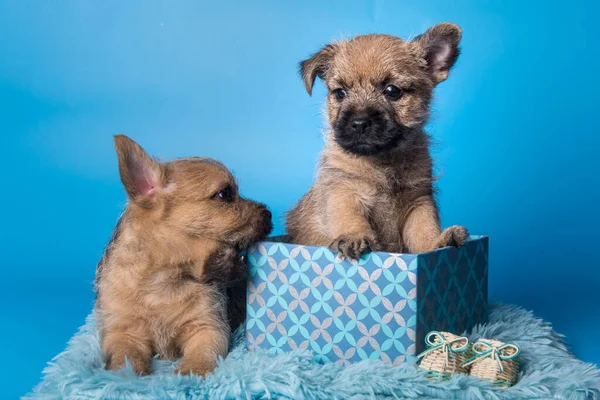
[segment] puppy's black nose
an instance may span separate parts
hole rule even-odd
[[[372,123],[370,119],[366,118],[355,118],[351,123],[351,128],[354,133],[358,134],[362,134],[370,127]]]

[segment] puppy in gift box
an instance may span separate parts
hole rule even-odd
[[[250,269],[246,330],[248,348],[263,348],[275,353],[298,349],[311,349],[318,360],[344,363],[368,359],[381,359],[396,364],[412,358],[423,348],[425,335],[432,330],[461,332],[485,321],[487,313],[487,237],[469,237],[465,227],[454,225],[442,231],[434,195],[434,182],[428,135],[425,131],[434,88],[447,77],[458,57],[461,29],[452,23],[441,23],[410,41],[387,35],[368,35],[327,45],[299,66],[309,95],[318,76],[327,86],[328,131],[316,181],[287,217],[288,237],[259,244],[251,248],[247,258]]]
[[[435,86],[446,79],[459,54],[460,28],[452,23],[438,24],[409,42],[389,35],[368,35],[328,45],[300,65],[306,89],[310,95],[316,77],[322,78],[328,88],[327,107],[331,131],[326,134],[326,143],[315,184],[288,215],[287,230],[293,243],[324,246],[329,245],[349,258],[358,258],[368,250],[378,251],[419,253],[450,245],[462,245],[468,237],[467,229],[455,225],[441,232],[433,185],[432,162],[429,150],[429,136],[424,130],[429,114],[429,106]]]

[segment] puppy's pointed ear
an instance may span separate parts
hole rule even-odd
[[[459,44],[462,34],[461,28],[455,24],[451,23],[440,23],[427,30],[426,32],[413,39],[413,42],[419,45],[421,49],[421,55],[425,62],[429,71],[432,75],[436,84],[441,82],[447,79],[450,70],[455,63],[460,53]]]
[[[315,80],[317,76],[324,80],[324,76],[337,50],[337,45],[333,44],[328,44],[308,59],[300,62],[299,67],[300,73],[305,85],[306,90],[310,96],[311,95]]]
[[[165,171],[161,164],[152,158],[134,141],[124,135],[116,135],[114,138],[115,147],[117,152],[120,177],[130,199],[137,204],[144,207],[149,207],[156,200],[157,194],[165,185]]]

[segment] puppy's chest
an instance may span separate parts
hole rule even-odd
[[[380,240],[384,240],[388,237],[390,241],[396,238],[389,238],[390,236],[394,236],[393,233],[398,231],[399,222],[398,219],[402,206],[402,202],[396,197],[394,193],[386,190],[379,190],[375,201],[370,210],[369,214],[371,222],[376,232],[380,232]]]
[[[160,309],[166,305],[174,305],[186,303],[192,301],[201,296],[207,285],[202,276],[201,268],[191,263],[182,263],[181,265],[165,267],[163,270],[149,272],[140,277],[138,286],[142,295],[143,302],[147,307]]]
[[[406,205],[412,196],[411,190],[403,179],[390,173],[390,174],[380,177],[380,179],[372,181],[371,183],[376,194],[376,198],[374,206],[375,211],[384,214],[384,217],[387,217],[389,213],[397,213],[406,207]]]
[[[409,206],[410,206],[410,200],[413,196],[412,191],[396,180],[390,179],[383,182],[379,182],[376,189],[377,194],[374,203],[369,211],[370,222],[379,243],[384,251],[397,252],[402,251],[402,237],[401,233]]]

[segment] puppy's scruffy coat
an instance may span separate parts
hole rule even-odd
[[[328,118],[331,130],[327,135],[316,182],[287,217],[287,229],[293,242],[302,244],[329,245],[351,258],[358,258],[367,250],[422,252],[449,245],[461,245],[469,235],[464,227],[453,226],[441,231],[433,185],[432,162],[429,150],[429,137],[424,130],[429,114],[429,107],[434,86],[446,79],[459,54],[460,28],[452,23],[441,23],[409,42],[389,35],[367,35],[327,45],[299,66],[309,95],[318,75],[328,87]]]
[[[106,357],[106,368],[115,370],[124,365],[126,358],[137,374],[149,374],[153,355],[157,354],[166,359],[182,357],[179,372],[204,375],[215,368],[219,356],[226,356],[232,327],[237,327],[244,317],[245,282],[246,270],[238,255],[239,250],[266,236],[271,231],[271,214],[264,205],[240,198],[233,176],[222,163],[211,159],[190,158],[161,163],[154,160],[135,142],[123,135],[117,135],[115,141],[121,178],[129,198],[128,205],[98,266],[96,278],[97,314],[102,349]]]

